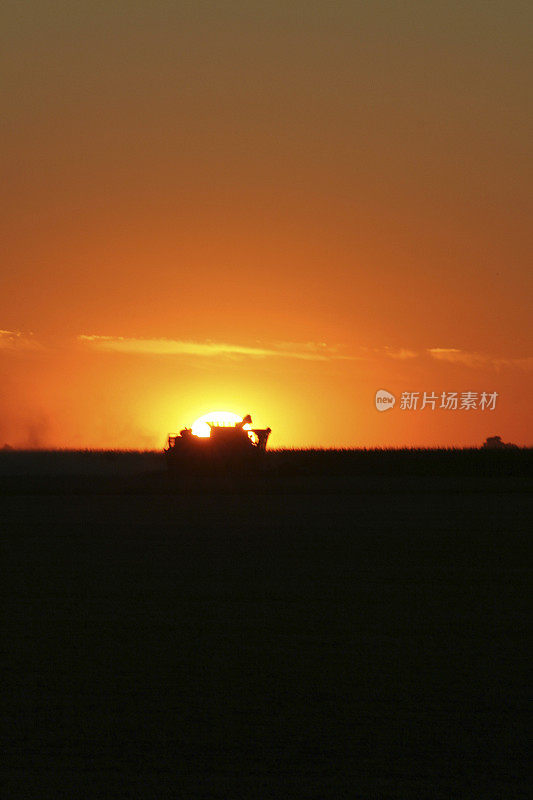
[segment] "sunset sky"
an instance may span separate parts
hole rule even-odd
[[[139,1],[7,0],[0,11],[2,203],[0,249],[0,446],[162,448],[166,435],[214,408],[252,414],[255,424],[272,426],[271,446],[475,446],[494,433],[519,444],[533,444],[532,245],[531,93],[533,5],[521,0],[317,2],[313,0]],[[401,409],[401,393],[498,392],[495,410]],[[378,388],[396,394],[396,408],[379,414],[373,400]]]

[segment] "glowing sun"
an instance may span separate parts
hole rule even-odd
[[[203,438],[210,437],[210,425],[233,427],[237,422],[241,422],[243,417],[232,412],[224,411],[212,411],[196,419],[192,426],[192,431],[193,435]]]

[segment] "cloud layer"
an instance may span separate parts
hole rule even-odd
[[[118,337],[85,334],[77,337],[82,344],[101,351],[150,355],[189,355],[207,357],[222,356],[277,357],[316,361],[324,361],[332,359],[346,359],[351,357],[339,354],[335,348],[322,343],[277,343],[267,346],[249,346],[208,341],[198,342],[161,338],[140,338]]]
[[[339,347],[320,342],[278,342],[267,344],[246,345],[218,342],[209,340],[202,342],[165,338],[149,338],[80,334],[75,339],[77,344],[96,351],[129,354],[171,356],[279,358],[307,361],[360,360],[385,358],[406,361],[422,357],[478,369],[497,369],[508,367],[529,371],[533,369],[533,357],[499,357],[453,347],[432,347],[418,352],[408,348],[387,346],[375,348],[359,347],[359,355],[343,354]],[[0,329],[0,352],[12,352],[49,349],[30,333]]]
[[[462,364],[470,367],[485,368],[515,367],[520,369],[529,370],[533,368],[533,357],[517,358],[503,358],[493,357],[489,355],[466,351],[456,348],[430,348],[427,351],[432,358],[451,363]]]
[[[36,341],[31,333],[27,334],[20,331],[15,331],[0,329],[0,351],[7,351],[30,350],[41,349],[41,345]]]

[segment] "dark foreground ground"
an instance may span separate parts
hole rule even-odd
[[[7,723],[4,798],[244,798],[360,798],[364,800],[395,798],[525,798],[531,796],[526,772],[528,705],[526,638],[529,627],[531,497],[529,475],[514,471],[455,476],[373,473],[333,476],[326,481],[304,474],[266,486],[177,494],[161,475],[139,476],[133,484],[26,478],[5,474],[0,483],[3,642],[3,712]]]

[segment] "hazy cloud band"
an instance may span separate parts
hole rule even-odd
[[[305,343],[300,345],[293,343],[280,343],[266,347],[262,346],[251,346],[214,342],[197,342],[160,338],[135,338],[94,335],[81,335],[77,337],[81,343],[102,351],[132,354],[159,355],[190,355],[207,357],[220,356],[279,357],[315,361],[324,361],[332,359],[345,359],[350,357],[339,355],[335,349],[321,343]]]
[[[491,367],[495,368],[506,367],[515,367],[520,369],[529,370],[533,368],[533,357],[513,358],[501,358],[479,353],[466,351],[456,348],[431,348],[427,351],[433,359],[444,361],[451,363],[462,364],[471,367]]]

